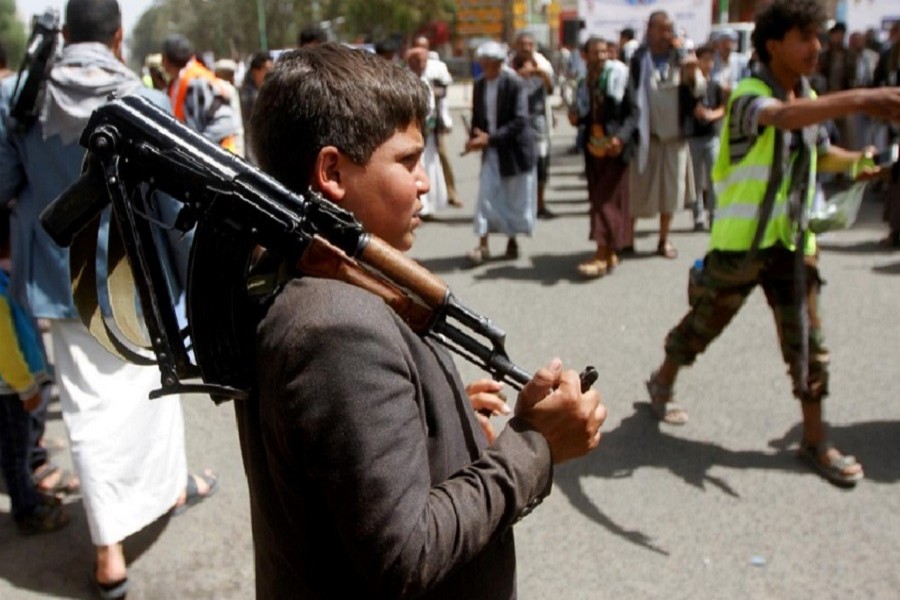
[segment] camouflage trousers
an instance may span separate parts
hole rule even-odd
[[[793,384],[794,396],[804,402],[818,402],[828,394],[828,369],[829,355],[823,341],[818,305],[818,299],[822,283],[817,266],[817,257],[806,257],[807,303],[809,322],[809,345],[807,393],[801,393],[799,359],[801,351],[801,324],[794,270],[794,255],[782,246],[760,250],[753,261],[746,263],[747,252],[710,251],[705,258],[702,270],[692,269],[688,289],[690,311],[666,337],[665,348],[668,358],[682,366],[690,365],[725,328],[757,285],[761,285],[773,314],[783,357]]]

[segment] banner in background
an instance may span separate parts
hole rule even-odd
[[[848,32],[865,31],[870,28],[878,30],[887,31],[893,22],[900,20],[900,0],[846,0]]]
[[[676,34],[681,35],[683,31],[697,45],[705,43],[708,39],[711,29],[712,17],[712,0],[579,0],[578,5],[579,17],[585,21],[585,27],[581,34],[581,42],[592,36],[598,36],[611,40],[617,41],[621,30],[627,27],[634,28],[637,40],[643,40],[649,15],[654,11],[665,10],[675,23]]]

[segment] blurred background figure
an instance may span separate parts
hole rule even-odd
[[[235,132],[234,153],[241,157],[245,157],[245,140],[241,101],[237,88],[235,86],[235,75],[238,68],[236,61],[226,58],[217,60],[214,64],[213,71],[216,77],[227,84],[229,93],[231,110],[234,122]]]
[[[298,34],[297,43],[298,47],[302,48],[308,46],[313,47],[326,42],[328,38],[326,32],[317,26],[309,25],[302,28]]]
[[[499,233],[508,237],[504,258],[517,259],[520,251],[515,237],[520,234],[532,236],[535,225],[536,197],[535,149],[531,129],[528,124],[529,117],[526,90],[522,79],[504,66],[508,49],[494,40],[480,45],[476,53],[483,74],[475,83],[472,108],[472,130],[464,150],[482,152],[478,202],[474,219],[474,230],[479,239],[478,245],[466,255],[472,265],[480,265],[490,257],[488,238],[489,233]]]
[[[5,205],[0,204],[0,470],[11,505],[11,515],[20,534],[29,535],[53,532],[68,524],[69,518],[60,501],[53,496],[40,494],[32,478],[31,461],[32,438],[30,413],[40,407],[42,389],[50,380],[39,333],[34,321],[9,294],[10,212]]]
[[[445,136],[452,131],[453,123],[446,96],[453,79],[447,64],[441,60],[437,52],[430,50],[430,43],[428,38],[424,36],[417,36],[413,42],[412,47],[425,49],[428,56],[423,77],[430,83],[434,95],[436,106],[435,112],[436,116],[435,136],[437,140],[438,153],[447,191],[449,205],[456,207],[462,207],[463,203],[457,192],[452,166],[445,148]]]
[[[726,94],[724,87],[712,74],[715,51],[711,46],[703,46],[696,50],[692,60],[684,69],[679,92],[679,103],[682,114],[682,131],[688,142],[691,158],[696,195],[693,206],[694,231],[703,231],[707,226],[711,227],[714,216],[715,202],[715,194],[712,178],[712,170],[719,152],[719,133],[721,121],[725,114]]]
[[[251,56],[247,70],[239,90],[242,120],[244,130],[245,148],[245,157],[252,163],[256,165],[250,120],[260,88],[266,77],[273,67],[273,61],[270,54],[264,51],[257,51]]]
[[[193,46],[189,40],[182,35],[176,33],[167,35],[162,45],[163,67],[170,81],[169,96],[175,117],[190,128],[208,139],[233,152],[236,150],[236,137],[238,120],[231,107],[232,86],[221,80],[195,56]]]
[[[415,47],[407,51],[405,58],[407,65],[429,90],[429,113],[422,133],[425,144],[425,148],[420,160],[430,183],[430,188],[428,192],[420,196],[422,207],[419,214],[423,220],[430,220],[436,212],[445,207],[448,202],[448,194],[438,150],[437,128],[438,114],[435,96],[432,89],[431,81],[425,76],[426,66],[428,59],[428,50],[421,47]]]
[[[681,131],[679,104],[679,88],[681,72],[681,55],[674,43],[674,25],[667,12],[655,11],[648,19],[646,43],[637,50],[632,58],[630,78],[637,97],[639,140],[637,160],[630,170],[630,198],[633,224],[639,218],[659,217],[659,238],[655,254],[670,259],[677,258],[677,251],[668,238],[674,211],[695,202],[695,193],[689,150]]]
[[[529,99],[529,109],[537,162],[537,217],[542,218],[553,218],[553,214],[545,205],[544,193],[549,176],[550,138],[553,116],[548,98],[554,88],[554,71],[551,63],[538,49],[534,35],[529,32],[521,32],[516,36],[513,52],[508,60],[509,65],[525,80]],[[513,63],[516,57],[520,55],[522,67],[516,68]]]
[[[627,66],[608,53],[608,44],[601,38],[591,38],[586,43],[588,77],[582,79],[580,94],[588,97],[587,105],[579,113],[577,109],[569,113],[570,121],[586,127],[588,137],[584,153],[590,206],[589,215],[590,220],[589,239],[596,244],[596,250],[592,258],[578,265],[579,274],[587,278],[598,278],[614,271],[619,262],[619,251],[633,244],[630,217],[628,164],[634,154],[637,117]]]
[[[143,68],[144,73],[142,79],[146,87],[162,91],[166,90],[168,83],[165,72],[162,67],[162,55],[158,53],[146,55]]]

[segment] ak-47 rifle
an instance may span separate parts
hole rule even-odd
[[[76,248],[94,246],[101,211],[111,203],[114,215],[110,241],[110,281],[116,279],[126,256],[133,274],[125,288],[137,289],[150,342],[143,347],[152,350],[161,372],[161,387],[150,396],[189,392],[208,392],[216,401],[245,397],[253,382],[252,337],[259,304],[253,296],[273,290],[273,274],[253,272],[260,246],[288,266],[288,276],[307,275],[345,280],[381,296],[418,334],[433,337],[503,382],[520,389],[531,377],[510,360],[504,348],[505,334],[487,318],[462,305],[440,278],[365,230],[352,215],[315,193],[296,194],[243,160],[198,135],[141,97],[133,96],[112,100],[94,112],[79,142],[88,149],[83,176],[41,214],[42,225],[59,245],[72,248],[73,283],[97,292],[91,253]],[[188,328],[180,330],[151,228],[151,195],[158,190],[183,203],[175,227],[183,232],[194,231],[188,278]],[[148,360],[138,347],[133,325],[113,324],[98,318],[97,301],[81,302],[76,288],[76,303],[84,319],[109,350],[140,363]],[[590,366],[581,376],[585,390],[597,377]],[[115,305],[134,305],[133,297]],[[124,249],[114,250],[119,235]]]

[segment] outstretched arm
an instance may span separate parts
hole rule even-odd
[[[862,113],[875,118],[896,122],[900,120],[900,86],[887,88],[856,89],[828,94],[815,98],[798,99],[790,102],[772,101],[759,113],[759,124],[765,126],[774,126],[783,130],[794,130],[856,113]]]

